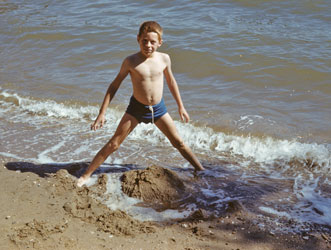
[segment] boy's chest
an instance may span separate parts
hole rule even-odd
[[[165,68],[166,67],[164,63],[158,61],[154,61],[150,60],[152,61],[146,61],[140,64],[133,67],[133,72],[136,76],[141,78],[144,79],[150,78],[151,79],[157,78],[163,76],[163,72]]]

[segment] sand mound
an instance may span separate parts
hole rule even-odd
[[[146,202],[168,204],[172,202],[180,199],[184,197],[186,188],[182,181],[175,172],[161,167],[155,166],[151,166],[144,170],[135,170],[129,171],[124,173],[121,178],[122,184],[122,191],[130,197],[139,198]]]
[[[107,206],[101,203],[93,197],[98,197],[102,196],[106,189],[107,177],[106,175],[100,175],[97,184],[93,186],[80,188],[76,186],[74,179],[70,176],[66,170],[59,170],[56,175],[57,183],[60,184],[61,188],[58,187],[58,191],[62,192],[64,190],[66,191],[71,190],[71,199],[63,205],[63,209],[72,216],[80,219],[86,222],[96,224],[99,230],[116,235],[133,235],[142,232],[153,232],[154,228],[148,223],[143,223],[134,219],[124,212],[118,210],[114,211],[110,210]]]

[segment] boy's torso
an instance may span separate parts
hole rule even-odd
[[[130,70],[129,68],[132,83],[133,85],[133,94],[138,101],[144,104],[149,105],[154,105],[160,102],[162,98],[163,90],[163,73],[166,67],[166,63],[164,59],[165,54],[158,52],[154,52],[152,58],[142,58],[138,53],[133,55],[128,58],[130,63]]]

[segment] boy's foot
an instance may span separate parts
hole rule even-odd
[[[200,171],[204,171],[206,169],[204,168],[201,166],[202,167],[198,166],[200,167],[196,167],[194,171],[196,172]]]
[[[89,178],[80,177],[77,182],[77,186],[80,187],[81,187],[86,184]]]

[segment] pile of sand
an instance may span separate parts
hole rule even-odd
[[[74,179],[70,176],[66,170],[60,170],[56,175],[58,187],[67,191],[68,189],[73,190],[71,199],[63,205],[63,209],[72,216],[93,224],[97,225],[99,231],[103,231],[115,235],[133,235],[142,232],[153,232],[154,228],[148,223],[144,223],[134,219],[122,211],[118,210],[114,211],[110,210],[107,206],[99,202],[95,197],[99,197],[106,191],[107,176],[103,175],[99,176],[98,183],[90,187],[85,187],[81,188],[77,187]]]
[[[163,168],[158,166],[151,166],[143,170],[134,170],[128,171],[123,174],[121,178],[122,184],[122,191],[130,197],[137,198],[149,203],[159,203],[168,206],[172,203],[181,199],[186,196],[186,188],[183,182],[176,173],[168,169]]]

